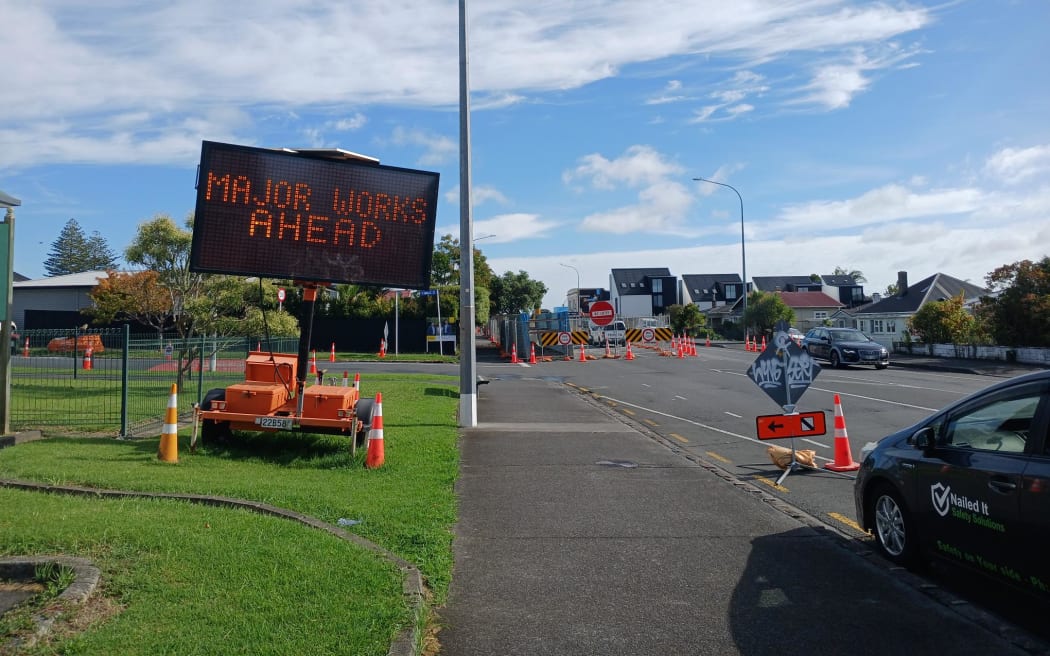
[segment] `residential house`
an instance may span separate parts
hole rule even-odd
[[[722,323],[731,320],[734,316],[738,317],[742,308],[743,284],[738,274],[682,274],[680,299],[683,304],[695,304],[707,316],[709,325],[716,327]]]
[[[810,276],[779,276],[757,277],[753,278],[756,290],[766,292],[822,292],[835,299],[848,308],[858,307],[867,302],[862,285],[851,276],[843,274],[822,274],[815,280]]]
[[[804,332],[814,327],[822,325],[837,311],[845,305],[826,293],[811,291],[783,291],[775,293],[785,304],[793,310],[795,315],[794,326]]]
[[[872,303],[856,310],[853,314],[855,327],[863,331],[888,348],[893,348],[893,342],[902,340],[909,319],[926,303],[947,300],[962,294],[965,304],[988,294],[988,289],[939,273],[928,277],[919,282],[909,286],[906,271],[898,272],[897,294]]]
[[[668,268],[635,268],[631,269],[612,269],[610,275],[610,299],[618,317],[647,317],[665,314],[669,306],[677,303],[677,277],[672,275]]]

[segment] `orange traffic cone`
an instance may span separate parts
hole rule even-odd
[[[177,402],[177,385],[172,383],[166,411],[158,453],[158,458],[165,462],[178,462],[177,423],[178,419]]]
[[[381,358],[385,358],[386,354],[386,339],[381,339],[379,352],[378,357]]]
[[[24,344],[23,353],[22,352],[23,357],[29,357],[30,353],[29,338],[27,337],[26,336]]]
[[[93,369],[93,363],[92,358],[93,352],[91,347],[89,346],[85,352],[82,365],[84,370],[89,370]]]
[[[333,341],[331,344],[331,348],[329,361],[332,362],[336,362],[336,353],[335,344]]]
[[[585,347],[582,343],[580,346],[579,357],[579,362],[585,362],[586,360]]]
[[[709,337],[707,337],[705,341],[705,347],[710,347],[711,343],[711,341]]]
[[[530,342],[530,347],[529,364],[537,364],[537,361],[535,351],[535,344]]]
[[[365,463],[366,467],[372,469],[377,468],[383,465],[385,460],[382,412],[382,400],[381,393],[377,392],[376,394],[371,426],[368,438],[368,445]]]
[[[344,370],[343,377],[343,385],[342,385],[344,388],[349,386],[348,383],[348,371]]]
[[[607,334],[606,336],[605,347],[605,351],[604,358],[612,358],[613,356],[611,349],[609,340]]]
[[[835,441],[834,452],[835,458],[833,463],[826,463],[825,468],[838,472],[853,471],[859,469],[860,464],[853,461],[839,394],[834,394],[834,437]]]
[[[309,374],[313,375],[317,375],[316,356],[316,350],[311,351],[311,357],[309,367]]]
[[[359,373],[355,373],[354,381],[353,384],[353,388],[357,390],[360,390],[360,375]]]
[[[521,362],[518,357],[516,346],[516,343],[512,343],[511,350],[511,360],[510,362],[515,364]]]
[[[767,349],[767,344],[765,335],[763,335],[762,338],[762,344],[761,351],[763,352]]]
[[[626,344],[626,349],[625,360],[634,360],[635,358],[632,349],[631,342],[627,341]]]

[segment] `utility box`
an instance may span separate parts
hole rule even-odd
[[[273,384],[277,383],[294,389],[297,372],[297,356],[288,354],[261,352],[250,352],[245,362],[245,382],[252,382]]]

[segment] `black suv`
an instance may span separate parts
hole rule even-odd
[[[828,360],[833,368],[851,364],[872,364],[877,369],[885,369],[889,364],[889,354],[887,349],[860,330],[849,328],[817,327],[808,331],[802,341],[802,348],[813,357]]]

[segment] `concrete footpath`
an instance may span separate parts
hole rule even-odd
[[[441,655],[693,654],[745,655],[935,653],[980,654],[1044,653],[1044,646],[1000,627],[973,607],[941,602],[906,571],[891,568],[865,548],[767,494],[638,431],[584,395],[555,381],[529,377],[528,370],[481,387],[478,400],[478,426],[463,433],[461,474],[457,487],[460,506],[454,544],[455,566],[449,601],[439,612]]]

